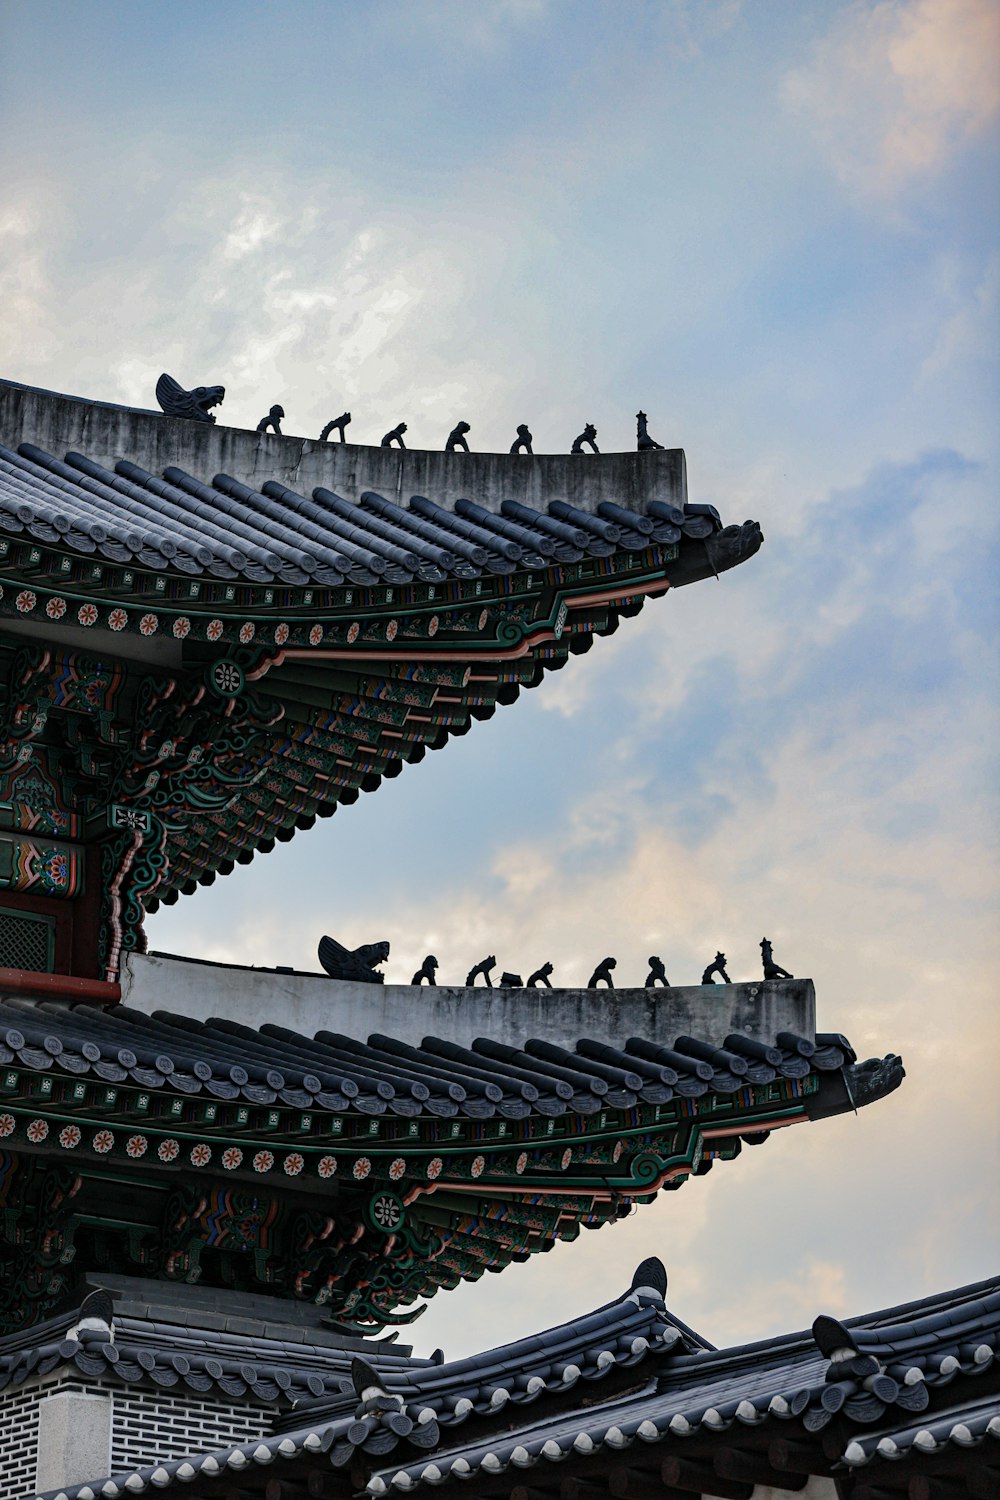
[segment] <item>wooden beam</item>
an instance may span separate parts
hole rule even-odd
[[[608,1493],[617,1500],[650,1500],[654,1496],[659,1497],[662,1492],[655,1471],[640,1469],[636,1467],[622,1464],[611,1467],[608,1477]]]
[[[307,1493],[307,1481],[304,1483],[302,1478],[277,1477],[272,1475],[267,1481],[263,1491],[265,1500],[304,1500]]]
[[[968,1493],[967,1485],[963,1480],[957,1477],[934,1475],[919,1473],[909,1478],[908,1491],[909,1500],[963,1500]],[[994,1487],[990,1493],[992,1497],[1000,1496],[1000,1487]]]
[[[771,1486],[793,1491],[803,1489],[808,1482],[808,1475],[783,1472],[772,1466],[764,1454],[725,1446],[713,1454],[713,1466],[720,1477],[751,1484]]]
[[[566,1477],[561,1480],[559,1494],[559,1500],[607,1500],[608,1492],[606,1483],[595,1483],[590,1481],[572,1477]]]
[[[966,1475],[966,1484],[969,1494],[973,1496],[975,1500],[995,1500],[996,1495],[1000,1495],[1000,1467],[983,1463],[978,1465],[974,1470]]]
[[[807,1476],[815,1473],[824,1474],[827,1469],[827,1462],[819,1448],[790,1439],[781,1438],[772,1440],[767,1449],[768,1460],[775,1469],[785,1473]]]
[[[91,1005],[115,1005],[121,1001],[121,986],[116,982],[98,980],[64,974],[28,971],[7,967],[0,967],[0,989],[6,994],[24,994],[42,998],[84,1001]]]
[[[663,1483],[674,1488],[695,1493],[721,1497],[721,1500],[751,1500],[754,1487],[752,1483],[729,1479],[719,1476],[713,1466],[704,1462],[696,1462],[671,1455],[662,1461],[660,1473]]]
[[[309,1471],[306,1482],[306,1491],[311,1500],[333,1500],[353,1494],[355,1487],[347,1476],[338,1471],[333,1471],[328,1467],[324,1470],[313,1468]]]

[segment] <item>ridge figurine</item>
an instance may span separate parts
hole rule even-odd
[[[424,960],[420,968],[414,975],[411,981],[412,985],[417,986],[424,982],[431,986],[436,986],[436,971],[438,967],[438,960],[432,955],[428,955]]]
[[[477,975],[481,974],[485,982],[486,987],[492,988],[491,972],[496,965],[496,955],[489,955],[474,966],[467,975],[465,983],[468,988],[474,986]]]
[[[763,974],[765,981],[783,979],[791,979],[795,976],[773,961],[772,943],[766,937],[761,940],[760,944],[763,968]]]
[[[407,429],[407,424],[404,422],[399,422],[396,427],[392,429],[383,436],[380,447],[389,448],[395,442],[401,450],[406,448],[402,435]]]
[[[532,436],[526,424],[520,424],[517,428],[517,436],[509,451],[512,455],[523,451],[529,455],[533,454],[532,443]]]
[[[176,380],[165,372],[158,377],[155,392],[156,398],[163,412],[169,416],[204,422],[215,423],[216,419],[210,412],[209,408],[221,404],[225,396],[225,387],[220,385],[206,387],[201,386],[189,391],[184,390]]]
[[[658,983],[665,987],[670,987],[662,960],[656,956],[650,956],[648,960],[649,972],[643,986],[651,989]]]
[[[384,983],[384,977],[375,967],[389,958],[390,946],[388,940],[362,946],[350,951],[330,936],[323,936],[320,941],[318,949],[319,960],[326,973],[332,978],[373,983]]]
[[[257,433],[263,434],[271,427],[275,435],[281,435],[280,423],[285,415],[283,408],[276,404],[271,407],[267,416],[261,419],[256,428]]]
[[[606,957],[596,967],[588,983],[587,988],[597,988],[599,983],[603,981],[609,989],[614,989],[615,985],[610,971],[616,968],[616,960],[612,957]]]
[[[702,985],[713,984],[717,981],[712,976],[718,972],[723,983],[728,984],[732,982],[725,969],[726,957],[722,952],[718,951],[712,963],[704,970],[701,981]]]
[[[319,435],[319,442],[327,441],[332,431],[337,430],[342,443],[346,441],[344,428],[351,422],[351,413],[347,411],[340,416],[327,423],[322,429]]]
[[[551,962],[546,962],[530,975],[526,982],[525,987],[531,988],[536,987],[543,987],[552,988],[550,977],[553,971],[553,966]]]
[[[592,423],[587,423],[582,433],[574,439],[571,449],[572,454],[582,454],[585,442],[589,446],[594,454],[598,454],[599,450],[596,443],[597,429]]]
[[[640,410],[637,414],[637,451],[644,451],[654,449],[662,450],[664,446],[651,437],[648,432],[647,415]]]
[[[449,435],[446,442],[445,451],[450,452],[459,451],[470,452],[469,446],[465,436],[471,429],[469,423],[463,420],[458,422]]]

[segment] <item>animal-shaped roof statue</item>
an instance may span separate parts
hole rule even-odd
[[[217,419],[209,412],[211,407],[221,404],[225,397],[225,387],[220,385],[207,387],[201,386],[189,391],[183,389],[175,379],[163,372],[157,382],[155,390],[156,399],[165,414],[169,416],[210,423],[214,423]]]

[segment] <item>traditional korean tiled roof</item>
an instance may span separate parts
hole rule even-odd
[[[458,455],[386,454],[381,450],[270,439],[51,396],[0,383],[0,611],[17,633],[0,639],[0,668],[10,687],[0,722],[0,799],[39,810],[38,795],[53,800],[67,838],[76,823],[104,818],[121,834],[107,855],[109,888],[121,870],[121,899],[102,915],[102,973],[114,979],[121,951],[142,946],[141,915],[293,836],[485,719],[641,608],[646,598],[729,569],[753,554],[762,542],[757,523],[723,528],[713,507],[688,503],[681,451],[561,460]],[[23,432],[96,439],[100,427],[104,462],[72,447],[49,451]],[[68,784],[49,717],[71,719],[76,761]],[[172,447],[196,465],[227,454],[240,473],[188,470],[168,460]],[[27,761],[49,786],[26,800]],[[416,493],[416,484],[447,478],[448,495]],[[134,462],[133,454],[156,455],[156,473]],[[453,493],[464,475],[469,495]]]
[[[654,1387],[597,1412],[577,1407],[554,1420],[489,1441],[435,1453],[433,1460],[375,1474],[369,1482],[368,1493],[404,1492],[480,1475],[492,1480],[510,1469],[543,1471],[570,1458],[582,1460],[580,1472],[585,1474],[588,1458],[633,1456],[638,1471],[668,1456],[678,1464],[704,1459],[713,1450],[741,1447],[748,1434],[795,1443],[828,1429],[837,1437],[837,1453],[827,1455],[835,1477],[845,1477],[875,1459],[903,1459],[913,1448],[926,1455],[949,1443],[971,1448],[1000,1434],[1000,1278],[840,1324],[823,1315],[809,1332],[738,1348],[676,1355],[660,1365]],[[716,1477],[740,1478],[721,1467]],[[820,1445],[814,1472],[823,1472]]]
[[[12,1267],[0,1306],[5,1321],[44,1316],[66,1287],[64,1266],[78,1237],[100,1242],[104,1265],[149,1275],[227,1278],[326,1305],[342,1327],[366,1331],[418,1316],[416,1301],[611,1221],[779,1128],[851,1109],[898,1086],[904,1072],[891,1056],[872,1074],[841,1036],[780,1036],[773,1048],[734,1034],[722,1049],[687,1036],[664,1049],[635,1037],[621,1048],[583,1039],[570,1049],[528,1040],[520,1049],[481,1038],[468,1050],[429,1036],[419,1048],[376,1035],[364,1043],[326,1031],[311,1039],[270,1025],[258,1032],[227,1021],[203,1023],[170,1014],[11,1001],[0,1005],[0,1190],[12,1211],[0,1223],[0,1246]],[[110,1213],[107,1179],[120,1161],[149,1191]],[[51,1202],[51,1172],[57,1173],[59,1212]]]
[[[86,1500],[193,1486],[207,1498],[236,1484],[248,1496],[280,1482],[282,1496],[423,1493],[455,1483],[479,1497],[551,1496],[713,1494],[748,1500],[755,1484],[801,1489],[810,1474],[834,1478],[846,1500],[864,1500],[871,1485],[885,1495],[988,1494],[1000,1446],[1000,1281],[993,1280],[842,1323],[821,1316],[809,1332],[717,1350],[672,1316],[664,1303],[666,1275],[656,1260],[642,1263],[625,1295],[586,1317],[462,1361],[389,1368],[378,1361],[352,1369],[353,1391],[302,1405],[256,1441],[148,1464],[47,1494],[43,1500]]]
[[[605,501],[594,515],[557,499],[542,511],[508,499],[497,514],[471,501],[458,501],[453,510],[416,494],[404,506],[373,491],[364,491],[354,503],[319,485],[309,498],[267,478],[258,491],[230,475],[216,474],[210,484],[172,465],[156,476],[123,459],[111,471],[80,452],[68,452],[62,460],[27,442],[14,451],[0,443],[0,529],[79,554],[163,572],[264,584],[319,585],[441,583],[449,579],[471,580],[605,557],[659,543],[674,546],[682,536],[703,541],[722,528],[717,511],[706,505],[671,506],[652,499],[643,515]]]
[[[0,1391],[12,1391],[30,1380],[57,1373],[95,1380],[232,1401],[246,1400],[277,1412],[321,1399],[341,1398],[351,1390],[350,1366],[359,1354],[376,1361],[389,1384],[417,1376],[424,1367],[436,1372],[441,1360],[416,1358],[408,1347],[335,1335],[317,1324],[294,1326],[288,1316],[288,1305],[242,1293],[217,1293],[212,1308],[200,1305],[190,1288],[168,1300],[157,1283],[91,1273],[88,1283],[113,1282],[112,1290],[93,1291],[60,1315],[20,1331],[0,1336]]]
[[[377,1033],[364,1042],[324,1029],[311,1038],[271,1023],[257,1029],[224,1019],[203,1021],[159,1010],[150,1015],[123,1005],[106,1009],[13,999],[0,1003],[0,1064],[20,1063],[32,1070],[201,1098],[308,1109],[316,1114],[521,1120],[540,1115],[548,1119],[665,1104],[673,1100],[735,1095],[749,1086],[802,1080],[815,1073],[835,1073],[857,1059],[845,1037],[822,1033],[813,1040],[782,1032],[772,1047],[735,1032],[721,1048],[689,1036],[679,1036],[670,1049],[632,1037],[623,1048],[584,1039],[571,1048],[528,1039],[522,1048],[481,1037],[469,1049],[429,1036],[419,1048]]]
[[[380,1381],[388,1392],[420,1410],[429,1409],[443,1428],[460,1426],[476,1415],[494,1416],[508,1401],[513,1409],[536,1402],[543,1396],[603,1381],[614,1368],[625,1370],[683,1338],[691,1348],[705,1347],[695,1334],[667,1319],[656,1300],[634,1293],[558,1329],[444,1366],[442,1355],[423,1360],[386,1342],[359,1341],[305,1328],[294,1341],[279,1319],[282,1309],[270,1308],[257,1334],[219,1330],[219,1322],[244,1323],[260,1306],[240,1304],[238,1294],[220,1293],[220,1309],[238,1316],[212,1319],[189,1308],[184,1323],[174,1321],[180,1305],[156,1302],[153,1284],[143,1283],[154,1305],[141,1315],[129,1310],[134,1297],[124,1278],[115,1278],[117,1289],[92,1292],[72,1309],[29,1330],[0,1337],[0,1390],[58,1371],[76,1372],[86,1378],[254,1401],[269,1409],[278,1428],[291,1430],[354,1410],[351,1364],[360,1355],[377,1365]]]

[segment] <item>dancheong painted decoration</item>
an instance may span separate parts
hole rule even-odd
[[[72,1013],[24,1002],[0,1007],[0,1149],[15,1153],[0,1170],[8,1213],[0,1225],[0,1319],[12,1327],[50,1311],[66,1290],[74,1261],[193,1283],[262,1289],[324,1305],[341,1328],[361,1331],[412,1320],[427,1297],[613,1221],[781,1128],[848,1110],[897,1086],[903,1074],[897,1058],[888,1060],[878,1088],[859,1098],[855,1055],[842,1037],[782,1035],[763,1061],[753,1043],[735,1035],[729,1048],[672,1049],[579,1042],[575,1051],[529,1041],[523,1050],[484,1042],[467,1049],[428,1037],[420,1049],[377,1036],[363,1044],[326,1031],[311,1039],[272,1025],[257,1033],[235,1023],[198,1024],[182,1016],[76,1007]]]
[[[281,478],[256,477],[258,437],[114,408],[98,408],[0,383],[0,648],[0,802],[13,806],[12,829],[39,815],[77,823],[102,905],[90,964],[93,977],[115,978],[122,951],[143,947],[142,916],[310,826],[482,721],[668,589],[712,576],[751,557],[762,541],[756,522],[723,528],[712,507],[688,504],[684,453],[661,451],[593,458],[499,458],[487,455],[402,453],[282,439],[295,452],[298,490]],[[200,462],[197,475],[168,461],[173,448]]]
[[[719,576],[757,553],[762,531],[688,499],[684,452],[658,447],[639,412],[637,453],[599,455],[590,422],[566,456],[535,455],[525,426],[509,455],[470,454],[461,422],[442,454],[403,449],[400,423],[380,447],[331,442],[283,437],[277,404],[252,434],[214,421],[222,386],[186,387],[164,375],[156,392],[166,414],[116,407],[0,382],[0,1500],[107,1500],[148,1491],[235,1500],[345,1500],[456,1485],[498,1500],[705,1496],[752,1500],[756,1486],[809,1491],[815,1500],[923,1500],[960,1493],[955,1475],[985,1472],[993,1438],[1000,1294],[992,1283],[842,1324],[821,1314],[810,1333],[718,1351],[667,1310],[665,1269],[652,1258],[590,1315],[452,1364],[393,1341],[434,1296],[615,1222],[786,1128],[845,1114],[891,1094],[905,1076],[897,1055],[859,1062],[846,1037],[817,1029],[813,984],[780,967],[762,940],[763,980],[732,984],[721,951],[696,986],[672,987],[660,957],[642,961],[643,988],[624,988],[627,966],[605,958],[584,991],[559,990],[548,962],[523,981],[488,955],[454,988],[431,954],[405,987],[381,980],[389,943],[321,941],[322,975],[146,954],[145,916],[292,837],[470,729],[669,590]]]

